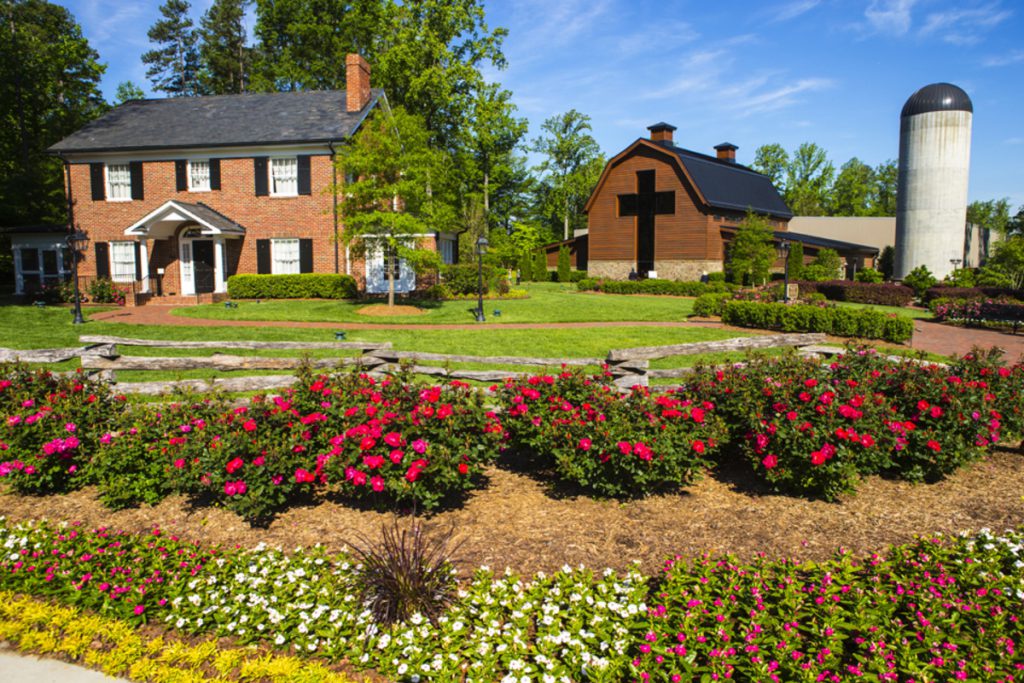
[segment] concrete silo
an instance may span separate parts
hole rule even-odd
[[[964,247],[973,105],[967,94],[958,86],[947,83],[937,83],[921,88],[908,99],[901,112],[894,277],[899,280],[917,266],[924,265],[940,280],[954,269],[956,260],[964,258]]]

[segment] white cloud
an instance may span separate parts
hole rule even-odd
[[[1001,9],[998,3],[992,3],[987,5],[971,9],[953,9],[942,12],[935,12],[928,15],[919,33],[922,36],[939,36],[943,41],[956,45],[973,45],[982,41],[984,32],[988,31],[1012,16],[1012,11]]]
[[[1024,50],[1017,49],[1003,55],[991,56],[983,61],[983,66],[990,67],[1000,67],[1015,64],[1024,61]]]
[[[739,101],[739,108],[743,116],[782,109],[796,104],[799,100],[796,96],[802,93],[823,90],[831,87],[835,84],[831,79],[821,78],[804,78],[792,84],[780,86],[766,92],[752,93],[750,97]]]
[[[1003,144],[1010,145],[1020,145],[1024,144],[1024,137],[1010,137],[1003,141]]]
[[[912,22],[911,10],[918,0],[872,0],[864,14],[872,29],[876,32],[899,36],[906,34],[909,30]]]
[[[774,23],[788,21],[806,13],[818,6],[822,0],[792,0],[792,1],[771,9],[772,17],[770,21]]]
[[[664,50],[665,46],[664,41],[652,40],[650,29],[646,27],[633,33],[624,35],[616,41],[617,54],[620,58],[657,50]],[[702,36],[691,23],[683,21],[670,21],[659,25],[658,31],[659,35],[670,37],[672,46],[676,47],[693,42]]]

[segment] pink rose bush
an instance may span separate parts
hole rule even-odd
[[[637,386],[628,394],[619,393],[611,387],[606,376],[588,376],[578,371],[565,371],[557,375],[529,377],[523,381],[509,380],[493,389],[503,406],[511,453],[537,459],[542,467],[550,468],[559,479],[601,496],[642,496],[656,489],[686,485],[709,463],[724,434],[724,428],[713,403],[681,394],[659,393]]]
[[[44,370],[32,371],[20,365],[2,364],[0,371],[0,477],[19,493],[40,494],[68,491],[88,482],[88,464],[105,425],[116,424],[124,412],[125,404],[124,396],[114,396],[104,384],[91,380],[80,374],[60,376]]]

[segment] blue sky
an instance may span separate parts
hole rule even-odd
[[[509,68],[486,73],[512,91],[521,114],[529,119],[533,138],[545,118],[574,108],[592,117],[595,138],[609,157],[646,133],[647,126],[661,120],[677,126],[676,144],[712,154],[714,145],[727,140],[739,146],[738,161],[750,164],[757,146],[777,141],[790,151],[806,140],[823,146],[837,168],[854,155],[872,165],[898,157],[899,112],[904,102],[916,89],[933,82],[950,81],[965,89],[975,103],[970,199],[1010,198],[1014,208],[1024,204],[1024,40],[1024,5],[1011,0],[769,0],[765,1],[545,0],[487,1],[488,24],[510,29],[504,46]],[[70,0],[64,2],[82,25],[86,36],[109,66],[102,86],[110,97],[118,82],[129,79],[148,87],[139,57],[148,47],[145,31],[157,18],[160,1]],[[196,21],[212,0],[195,0],[193,10]]]

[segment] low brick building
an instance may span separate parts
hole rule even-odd
[[[355,259],[339,240],[344,230],[338,211],[340,180],[334,166],[335,153],[377,107],[387,107],[384,92],[370,87],[370,68],[359,55],[349,55],[346,65],[347,90],[267,93],[128,101],[49,148],[65,162],[67,189],[74,227],[88,234],[90,242],[79,265],[81,278],[108,277],[136,294],[140,302],[156,296],[208,299],[226,292],[227,278],[236,273],[351,273],[369,293],[387,291],[384,250],[367,244],[365,258]],[[24,265],[55,260],[60,275],[70,270],[67,251],[55,251],[52,258],[37,251],[50,242],[21,234],[12,238],[19,294],[46,280],[27,277]],[[455,259],[455,235],[438,234],[426,241],[449,260]],[[416,287],[416,275],[400,261],[396,291],[408,291]]]

